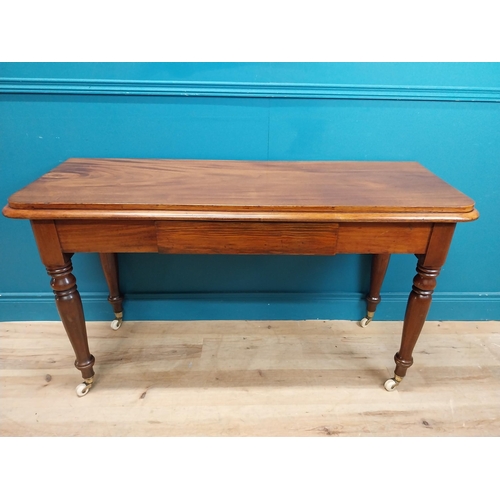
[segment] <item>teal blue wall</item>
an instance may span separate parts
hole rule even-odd
[[[461,63],[447,64],[242,63],[94,64],[4,63],[0,65],[0,200],[4,205],[9,195],[70,157],[204,158],[274,160],[416,160],[474,199],[482,217],[476,222],[458,225],[447,263],[440,276],[429,318],[474,320],[500,319],[500,267],[497,260],[500,246],[500,64]],[[362,298],[368,286],[369,257],[343,254],[333,257],[250,256],[120,255],[122,287],[127,297],[126,314],[127,319],[360,319],[364,309]],[[40,262],[28,222],[0,217],[0,320],[37,320],[58,319],[47,276]],[[88,320],[109,319],[112,311],[106,302],[106,289],[96,254],[80,254],[72,259]],[[391,261],[377,318],[401,320],[415,268],[415,257],[397,254]]]

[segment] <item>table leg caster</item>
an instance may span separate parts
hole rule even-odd
[[[374,312],[370,312],[368,310],[366,316],[359,321],[359,326],[363,328],[364,328],[372,321],[374,314]]]
[[[121,327],[123,320],[123,312],[119,312],[121,313],[115,313],[116,320],[115,318],[111,323],[111,327],[113,330],[117,330]]]
[[[384,383],[384,387],[386,391],[391,392],[395,390],[398,385],[399,385],[403,378],[399,376],[395,375],[394,376],[394,377],[389,379]]]
[[[93,384],[93,381],[94,377],[84,379],[84,381],[76,387],[76,392],[78,396],[78,397],[82,397],[86,395],[90,390]]]

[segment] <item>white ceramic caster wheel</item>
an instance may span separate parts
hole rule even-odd
[[[83,382],[76,387],[76,392],[78,396],[78,397],[82,397],[86,395],[89,392],[92,385],[93,384],[88,384],[84,382]]]
[[[384,384],[384,388],[387,390],[385,391],[391,392],[395,390],[395,389],[399,383],[394,380],[395,379],[388,379]]]
[[[360,320],[359,325],[360,327],[365,328],[371,321],[371,319],[365,317]]]
[[[122,323],[122,319],[116,319],[111,322],[111,327],[113,330],[117,330],[121,327]]]

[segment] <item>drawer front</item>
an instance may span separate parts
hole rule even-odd
[[[309,255],[332,255],[336,253],[338,223],[306,223],[302,224],[282,222],[208,222],[158,221],[157,226],[158,252],[176,254],[182,253],[195,254],[286,254]]]

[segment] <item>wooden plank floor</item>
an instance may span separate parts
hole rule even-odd
[[[374,322],[364,329],[349,321],[199,321],[195,322],[125,322],[119,331],[110,330],[109,323],[88,322],[91,350],[96,357],[96,383],[88,395],[82,398],[76,396],[75,387],[80,381],[79,373],[73,366],[74,356],[61,324],[57,322],[1,323],[0,355],[0,436],[473,436],[500,436],[500,322],[427,322],[414,353],[415,362],[401,386],[393,393],[386,392],[381,385],[394,372],[393,356],[399,346],[401,322]]]

